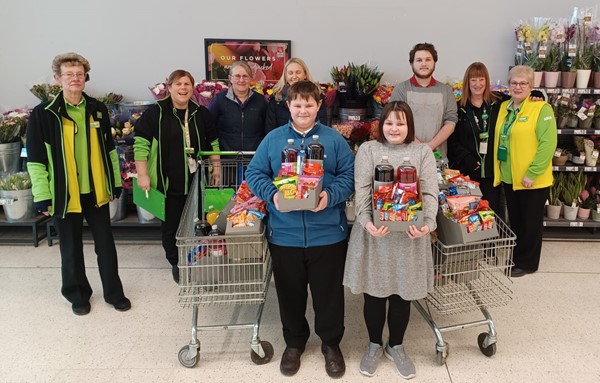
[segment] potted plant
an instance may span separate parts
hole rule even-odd
[[[557,148],[553,157],[552,158],[552,165],[555,166],[564,166],[566,163],[568,159],[569,152],[568,151],[561,148]]]
[[[3,201],[6,219],[10,222],[20,221],[29,219],[35,216],[35,212],[32,193],[32,185],[30,177],[27,172],[19,172],[0,179],[0,197]]]
[[[561,180],[565,173],[558,173],[555,177],[552,185],[549,190],[549,196],[548,200],[549,204],[547,208],[546,214],[548,219],[558,219],[560,216],[562,205],[560,199],[562,183]]]
[[[534,71],[534,82],[533,87],[536,88],[540,87],[543,75],[544,60],[540,59],[537,51],[533,51],[525,56],[525,65],[531,67]]]
[[[600,107],[596,107],[594,112],[593,121],[593,127],[596,129],[600,129]]]
[[[560,49],[558,44],[553,44],[548,53],[544,62],[544,83],[545,87],[550,88],[554,88],[557,86],[560,72],[559,73],[561,58]]]
[[[27,113],[16,111],[14,111],[0,116],[0,175],[17,172],[19,170],[21,146],[21,137],[24,137],[27,121]]]
[[[563,178],[561,180],[561,190],[562,200],[564,204],[564,218],[568,220],[575,220],[578,212],[578,199],[579,195],[584,188],[586,181],[586,175],[581,171],[576,173],[565,173]]]
[[[584,189],[580,194],[578,198],[579,200],[579,209],[577,215],[578,218],[583,219],[589,219],[591,210],[596,207],[595,195]]]
[[[574,59],[576,54],[575,43],[577,28],[576,24],[572,24],[565,28],[565,39],[562,51],[562,57],[560,65],[561,75],[561,84],[562,88],[574,88],[576,77],[576,67],[574,64]]]
[[[591,211],[591,217],[593,221],[600,221],[600,190],[593,186],[590,188],[590,192],[593,197],[594,203],[595,203]]]
[[[370,67],[366,64],[356,65],[352,63],[348,64],[340,68],[334,66],[331,70],[331,76],[333,81],[337,87],[337,97],[339,100],[341,108],[366,108],[367,104],[380,81],[383,74],[375,67]]]

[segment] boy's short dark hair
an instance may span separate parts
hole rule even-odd
[[[294,100],[299,97],[302,99],[309,101],[312,97],[316,102],[320,102],[320,87],[312,81],[304,80],[303,81],[299,81],[290,86],[287,93],[287,101],[289,102]]]

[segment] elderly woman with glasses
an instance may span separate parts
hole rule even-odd
[[[502,184],[506,198],[510,224],[517,237],[516,244],[513,255],[514,265],[511,272],[512,277],[519,277],[537,271],[540,259],[542,241],[544,206],[549,194],[549,189],[553,182],[551,159],[557,146],[557,133],[556,122],[552,107],[544,102],[533,102],[529,98],[533,81],[533,71],[530,67],[519,65],[510,70],[508,79],[511,93],[511,99],[502,103],[495,128],[494,163],[494,186]]]
[[[265,117],[267,104],[264,96],[255,92],[250,89],[250,82],[254,76],[252,70],[246,62],[238,61],[231,65],[229,73],[230,87],[216,95],[211,101],[208,108],[214,118],[218,133],[221,151],[255,151],[265,135]]]
[[[109,114],[105,105],[84,92],[90,69],[90,62],[79,54],[71,52],[55,56],[52,65],[55,82],[61,86],[61,91],[52,100],[43,102],[33,109],[27,126],[27,169],[31,177],[34,204],[39,213],[52,216],[59,238],[62,282],[61,293],[71,304],[74,315],[87,315],[91,309],[90,301],[92,288],[86,275],[83,240],[83,223],[84,217],[91,231],[105,301],[119,311],[128,311],[132,303],[125,297],[118,271],[118,259],[110,222],[109,201],[121,195],[121,179],[117,153],[112,139]]]

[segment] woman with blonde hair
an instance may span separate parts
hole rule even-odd
[[[305,62],[299,58],[291,58],[286,62],[282,76],[273,88],[273,93],[269,101],[267,109],[265,128],[266,133],[280,126],[287,124],[290,120],[290,113],[286,102],[287,96],[287,91],[290,86],[299,81],[306,80],[315,82]],[[327,121],[327,116],[325,102],[322,102],[317,117],[320,122],[325,125]],[[324,101],[324,97],[321,93],[321,101]]]

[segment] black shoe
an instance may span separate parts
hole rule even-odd
[[[72,310],[75,315],[81,316],[89,314],[91,310],[91,306],[88,302],[84,304],[73,304],[72,306]]]
[[[174,281],[178,284],[179,282],[179,269],[177,265],[172,265],[172,276]]]
[[[523,269],[517,267],[513,267],[511,270],[511,277],[515,278],[523,276],[527,274],[530,274],[535,272],[536,271],[532,271]]]
[[[325,358],[325,366],[327,374],[332,378],[339,378],[343,376],[345,372],[345,365],[344,358],[340,349],[339,346],[328,346],[323,343],[321,349],[323,354]]]
[[[296,374],[300,367],[300,358],[304,350],[296,348],[286,347],[282,356],[280,364],[280,370],[283,375],[288,376],[292,376]]]
[[[113,304],[113,305],[116,310],[122,312],[128,311],[131,307],[131,303],[129,299],[127,298],[125,298],[121,301]]]

